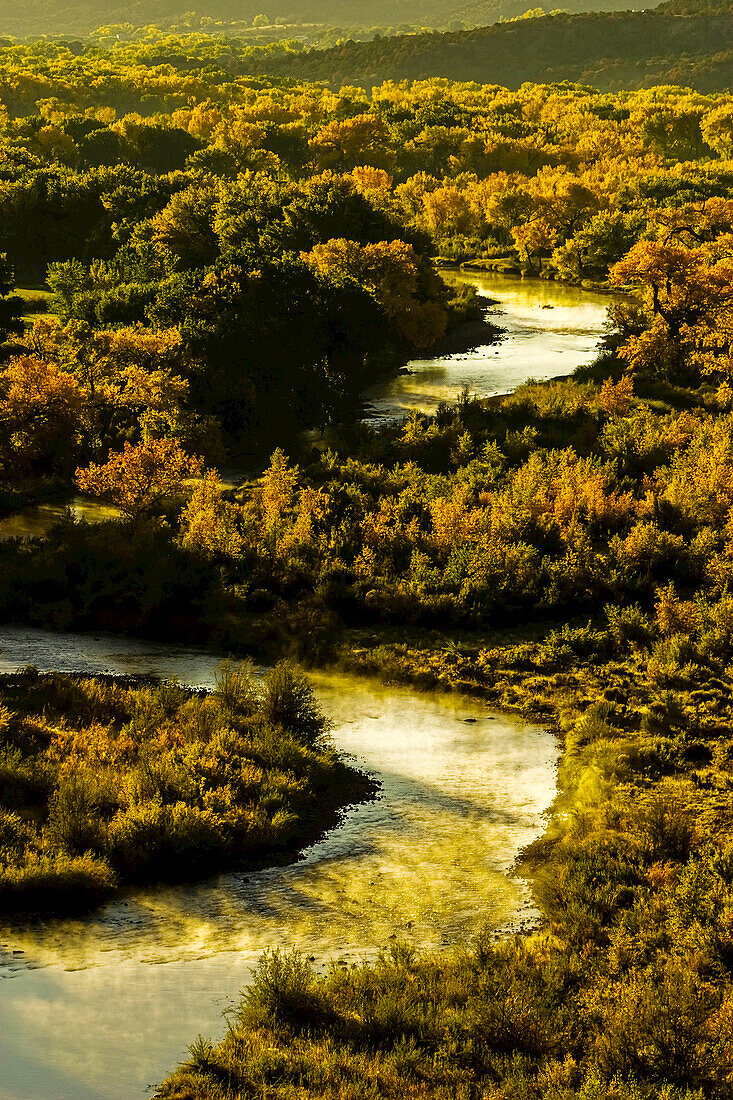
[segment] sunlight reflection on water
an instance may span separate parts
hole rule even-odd
[[[220,875],[204,884],[131,892],[84,921],[46,922],[40,927],[0,931],[4,954],[2,1010],[4,1100],[120,1100],[143,1096],[146,1087],[172,1067],[198,1032],[222,1034],[222,1010],[234,1003],[259,953],[265,946],[292,945],[315,957],[317,967],[334,958],[350,963],[373,954],[396,935],[429,949],[459,941],[483,922],[498,928],[529,908],[526,890],[509,872],[519,849],[538,835],[555,787],[556,745],[549,733],[507,715],[490,715],[480,703],[453,696],[419,693],[346,676],[318,674],[313,677],[322,706],[334,721],[334,744],[381,780],[380,798],[349,811],[342,825],[311,848],[299,863],[247,874]],[[37,629],[0,628],[0,672],[26,664],[82,671],[151,672],[211,687],[217,659],[200,651],[102,636],[51,635]]]
[[[505,331],[499,342],[456,354],[423,360],[414,360],[408,364],[409,373],[379,384],[365,395],[369,408],[369,423],[377,425],[399,419],[413,411],[433,412],[441,401],[453,402],[465,386],[471,395],[485,397],[511,392],[529,378],[541,380],[571,373],[577,366],[591,361],[605,328],[609,296],[550,281],[501,275],[444,271],[442,275],[447,282],[474,285],[482,295],[499,301],[487,318]]]

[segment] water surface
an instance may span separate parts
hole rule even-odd
[[[453,402],[465,387],[471,395],[486,397],[510,392],[529,379],[542,380],[571,373],[576,367],[592,360],[606,325],[609,296],[556,282],[490,273],[485,274],[443,271],[442,278],[451,283],[474,285],[481,294],[498,302],[487,317],[505,332],[500,341],[467,352],[413,361],[408,364],[409,372],[380,384],[366,393],[370,422],[377,424],[398,420],[413,411],[434,412],[440,402]]]
[[[433,412],[442,401],[454,402],[465,387],[474,396],[485,397],[510,392],[530,378],[539,380],[564,375],[592,359],[605,326],[609,296],[550,281],[493,274],[442,272],[446,281],[475,285],[481,294],[499,303],[488,315],[505,333],[500,341],[464,353],[411,361],[407,373],[379,383],[365,393],[369,422],[378,425],[401,419],[413,411]],[[77,494],[64,499],[30,506],[10,516],[0,518],[0,539],[42,536],[70,510],[75,517],[93,523],[120,516],[117,509]],[[230,489],[246,478],[259,475],[256,469],[231,467],[219,471],[223,484]]]
[[[555,792],[556,744],[547,732],[512,717],[490,713],[481,704],[460,697],[416,692],[347,676],[319,674],[313,677],[322,707],[334,722],[334,744],[381,780],[381,798],[350,810],[342,823],[294,864],[253,873],[221,875],[205,884],[131,892],[84,921],[63,920],[23,929],[1,928],[2,1097],[11,1100],[133,1100],[170,1070],[199,1031],[218,1037],[223,1032],[222,1010],[235,1003],[263,947],[296,945],[322,967],[334,958],[349,966],[399,937],[425,948],[441,948],[464,938],[483,923],[498,929],[531,910],[525,887],[510,872],[518,851],[541,832],[544,812]],[[217,660],[205,652],[104,636],[53,635],[36,629],[0,627],[0,672],[24,665],[90,672],[154,673],[205,687],[213,685]]]
[[[0,542],[19,537],[41,537],[46,535],[50,528],[68,516],[90,523],[98,523],[121,517],[120,509],[90,497],[75,492],[53,500],[29,505],[9,515],[0,517]],[[259,476],[255,471],[229,467],[219,471],[222,485],[226,488],[235,488],[246,476]]]

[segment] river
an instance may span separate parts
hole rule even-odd
[[[334,745],[379,779],[382,789],[378,800],[349,810],[343,822],[295,864],[243,875],[223,875],[200,885],[131,892],[84,921],[48,921],[33,927],[0,927],[2,1100],[132,1100],[143,1097],[182,1057],[199,1031],[218,1039],[224,1028],[222,1013],[235,1003],[262,949],[273,946],[298,946],[322,969],[332,960],[351,966],[401,937],[430,950],[462,940],[483,923],[499,931],[533,915],[527,890],[510,872],[519,850],[542,832],[545,810],[554,796],[557,746],[548,732],[458,696],[424,693],[345,676],[318,674],[313,677],[321,705],[333,721]],[[410,363],[410,371],[369,394],[372,420],[380,424],[454,399],[464,387],[481,397],[511,391],[528,378],[547,378],[568,373],[591,358],[605,322],[608,297],[549,282],[457,273],[450,278],[471,283],[499,304],[490,317],[506,332],[501,342],[466,353]],[[96,635],[56,635],[26,628],[0,627],[0,672],[31,663],[43,669],[161,675],[195,686],[212,687],[217,660],[205,651]],[[48,504],[0,522],[0,537],[41,533],[62,514],[64,504]],[[71,508],[89,520],[107,518],[109,511],[77,498]]]
[[[471,395],[485,397],[512,392],[529,378],[543,380],[571,373],[576,367],[592,360],[599,340],[605,331],[609,295],[551,281],[488,273],[442,271],[443,278],[451,283],[475,285],[480,294],[497,302],[487,317],[503,330],[504,335],[498,342],[465,352],[409,362],[408,372],[375,387],[364,395],[369,407],[369,421],[375,425],[392,422],[414,411],[433,413],[440,402],[453,402],[465,387]]]
[[[530,377],[538,380],[569,374],[574,368],[591,360],[605,326],[609,296],[550,281],[493,274],[442,272],[444,278],[451,282],[475,285],[481,294],[497,302],[489,316],[505,333],[500,341],[458,354],[411,361],[407,373],[382,382],[365,394],[369,423],[377,426],[397,421],[413,411],[433,412],[442,401],[454,402],[464,388],[480,397],[511,392]],[[75,517],[97,523],[120,514],[114,509],[78,494],[63,500],[32,505],[0,520],[0,538],[41,536],[69,510]],[[241,478],[253,476],[254,470],[222,469],[221,477],[226,487],[234,487]]]
[[[317,674],[313,677],[322,708],[333,719],[335,745],[381,781],[380,798],[349,810],[343,822],[295,864],[247,874],[220,875],[205,884],[131,892],[84,920],[47,921],[37,927],[1,927],[2,1100],[134,1100],[171,1070],[199,1031],[219,1038],[223,1030],[222,1012],[235,1003],[260,952],[267,946],[297,946],[322,969],[333,958],[348,966],[371,956],[397,936],[425,948],[439,948],[463,939],[482,924],[498,929],[533,916],[525,886],[510,873],[518,851],[542,832],[545,810],[554,796],[557,747],[552,735],[515,717],[490,713],[482,704],[455,696],[419,692],[342,675]],[[206,688],[213,684],[217,660],[208,652],[96,635],[58,635],[21,627],[0,627],[0,672],[33,662],[41,669],[157,674]]]

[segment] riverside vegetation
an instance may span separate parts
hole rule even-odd
[[[288,858],[337,821],[339,806],[370,794],[370,781],[338,761],[323,738],[328,729],[302,673],[282,662],[258,682],[248,667],[223,664],[213,693],[195,693],[172,682],[139,684],[52,674],[42,675],[30,668],[0,680],[0,913],[85,911],[123,885],[206,877],[216,870],[258,866]]]
[[[615,348],[573,380],[521,387],[512,397],[486,402],[469,401],[361,440],[360,457],[326,454],[304,471],[292,469],[277,455],[257,494],[213,511],[219,522],[234,521],[244,555],[253,553],[249,523],[262,533],[275,482],[289,504],[267,546],[267,581],[300,624],[343,624],[336,658],[353,668],[408,682],[470,692],[554,725],[563,737],[558,796],[546,833],[524,856],[546,924],[530,937],[495,943],[487,933],[455,956],[420,957],[399,944],[375,965],[317,979],[302,958],[275,953],[265,957],[221,1045],[197,1041],[187,1062],[159,1090],[161,1098],[425,1096],[571,1100],[715,1100],[733,1095],[733,796],[733,620],[729,574],[733,460],[728,389],[731,289],[726,244],[718,241],[701,268],[696,250],[670,245],[667,269],[635,267],[649,246],[643,245],[612,271],[612,278],[649,280],[643,300],[621,324]],[[696,281],[720,263],[720,300]],[[195,500],[184,517],[187,539],[216,525],[191,525]],[[722,328],[708,329],[709,307]]]
[[[486,934],[456,955],[421,959],[399,945],[377,964],[317,980],[299,956],[266,955],[222,1045],[196,1041],[189,1060],[158,1091],[167,1100],[224,1097],[489,1097],[493,1100],[725,1100],[733,1095],[733,858],[731,846],[733,614],[733,228],[732,99],[669,88],[604,95],[576,86],[524,86],[518,91],[438,80],[359,91],[251,80],[216,61],[222,42],[186,40],[193,59],[153,65],[141,45],[74,53],[61,45],[8,47],[6,140],[14,158],[0,200],[13,214],[1,227],[11,268],[49,272],[53,313],[30,324],[27,309],[8,295],[1,414],[6,500],[71,483],[120,507],[123,520],[90,528],[69,518],[44,538],[0,546],[0,609],[14,619],[201,638],[228,648],[260,647],[483,696],[553,724],[564,736],[559,795],[544,838],[525,855],[546,922],[532,937],[494,944]],[[430,260],[433,248],[448,256],[625,288],[599,361],[568,379],[524,386],[507,398],[461,401],[380,431],[353,422],[346,409],[365,381],[477,306],[444,289]],[[42,803],[8,828],[22,840],[14,866],[52,855],[63,778],[46,746],[89,741],[88,727],[57,727],[32,693],[71,691],[109,728],[93,742],[112,753],[139,705],[125,688],[22,678],[7,687],[27,698],[32,721],[7,716],[11,758],[47,778]],[[187,710],[204,705],[165,687],[140,689],[143,715],[174,694],[175,712],[153,722],[173,738],[149,757],[134,743],[119,791],[137,789],[160,754],[173,793],[164,806],[185,801]],[[278,446],[264,475],[234,493],[203,468],[218,452],[276,441],[306,425],[324,428],[325,444],[288,455]],[[117,859],[115,820],[136,819],[137,804],[116,801],[100,816],[96,858]],[[243,720],[247,743],[260,741],[258,710]],[[103,709],[109,698],[125,700],[122,717]],[[114,162],[89,167],[95,146]],[[199,738],[190,767],[209,750]],[[366,338],[378,321],[378,353]]]
[[[163,439],[214,466],[231,457],[254,461],[300,431],[352,420],[362,389],[482,310],[470,289],[454,291],[439,278],[431,253],[570,279],[606,282],[609,269],[639,243],[652,256],[666,247],[693,249],[706,266],[712,241],[725,241],[733,170],[733,98],[668,88],[606,95],[573,85],[524,85],[519,91],[439,80],[339,89],[247,76],[247,53],[221,37],[151,33],[146,40],[111,44],[50,42],[0,45],[1,250],[0,331],[5,338],[0,389],[0,458],[4,506],[69,486],[76,470],[139,446],[153,447],[141,459],[183,474],[185,461]],[[45,277],[47,291],[27,289]],[[13,295],[13,277],[26,287]]]

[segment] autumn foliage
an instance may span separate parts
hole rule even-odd
[[[77,470],[76,483],[80,490],[117,507],[132,520],[137,520],[154,510],[164,498],[180,490],[184,480],[198,476],[201,472],[201,460],[185,454],[176,440],[160,439],[141,443],[135,446],[126,443],[122,452],[112,455],[104,465],[92,464],[86,468]]]

